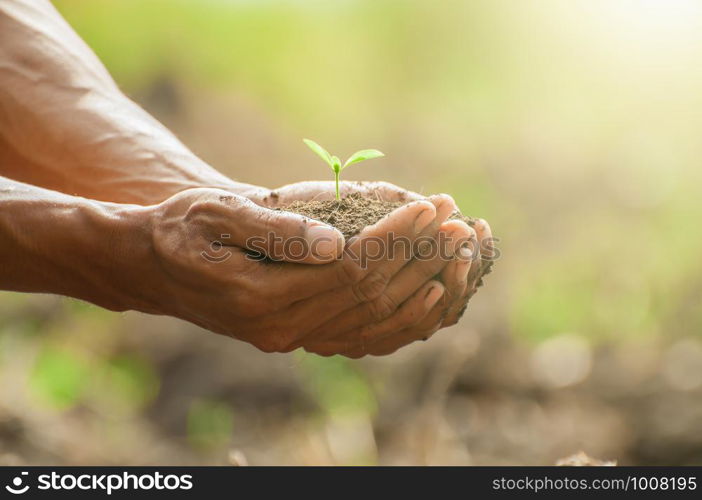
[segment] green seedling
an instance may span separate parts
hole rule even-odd
[[[339,180],[341,171],[352,164],[371,159],[386,156],[381,152],[374,149],[369,149],[357,151],[349,157],[343,165],[338,157],[332,155],[325,150],[322,146],[311,140],[303,138],[303,142],[314,152],[328,164],[335,174],[335,185],[336,199],[340,201]]]

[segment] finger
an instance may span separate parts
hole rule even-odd
[[[213,240],[222,241],[223,245],[245,248],[259,255],[264,255],[273,260],[310,264],[321,264],[330,262],[340,256],[344,245],[344,237],[336,228],[315,220],[293,213],[264,208],[243,197],[221,190],[210,190],[205,198],[194,203],[189,209],[188,216],[191,220],[201,220],[206,231]]]
[[[282,308],[291,304],[290,297],[294,298],[295,303],[337,288],[345,287],[325,298],[326,311],[338,313],[382,292],[389,281],[409,260],[404,258],[399,244],[395,249],[393,257],[382,264],[386,269],[373,273],[374,265],[363,268],[358,261],[345,258],[323,266],[316,266],[313,270],[304,264],[267,262],[259,255],[254,254],[245,256],[252,264],[249,276],[253,284],[264,282],[276,282],[275,290],[269,290],[268,298]],[[424,206],[433,205],[436,216],[423,230],[417,238],[433,236],[439,227],[455,211],[455,203],[449,195],[436,195],[423,202]],[[410,217],[419,209],[406,206],[410,208],[404,217]],[[371,238],[376,237],[380,230],[367,236]],[[407,238],[408,245],[417,240]],[[362,247],[360,241],[354,251]],[[402,241],[401,234],[396,240]]]
[[[480,287],[484,286],[483,277],[479,277],[477,281],[471,281],[469,280],[461,296],[450,305],[447,310],[442,325],[442,327],[452,326],[458,322],[464,314],[467,309],[470,300]]]
[[[389,202],[404,202],[420,200],[426,198],[416,192],[408,191],[393,184],[381,181],[374,182],[347,182],[344,187],[344,192],[349,194],[356,193],[360,193],[366,196]]]
[[[456,301],[455,299],[447,310],[442,327],[446,327],[451,326],[457,323],[465,312],[470,299],[483,284],[484,274],[490,273],[490,268],[495,254],[490,226],[484,219],[476,219],[473,224],[473,228],[476,232],[480,253],[479,258],[474,258],[471,265],[466,281],[466,285]]]
[[[491,263],[495,255],[494,242],[489,224],[483,219],[475,219],[472,226],[476,233],[480,258],[474,260],[468,278],[469,284],[475,282],[481,278],[482,274]]]
[[[378,288],[378,282],[364,284],[365,279],[359,283],[312,295],[309,289],[325,286],[337,271],[336,265],[317,266],[312,269],[300,269],[306,266],[287,263],[264,264],[263,270],[240,282],[241,286],[248,288],[244,292],[251,305],[247,307],[256,317],[265,316],[258,320],[256,331],[279,331],[277,351],[289,352],[305,344],[308,338],[320,339],[337,335],[341,331],[349,330],[351,325],[361,326],[371,323],[378,323],[370,318],[360,322],[356,319],[359,314],[357,303],[350,299],[361,294],[372,295],[371,288]],[[424,283],[440,271],[445,262],[439,256],[428,263],[418,261],[410,268],[403,272],[390,291],[392,303],[400,304]],[[257,283],[270,282],[281,284],[275,291],[267,290],[264,297],[257,298]],[[297,301],[289,307],[284,306],[285,300],[289,300],[290,294],[294,294],[298,298],[303,294],[309,297]],[[299,288],[295,290],[292,275],[297,281]],[[414,312],[407,311],[404,317],[410,317]],[[323,278],[327,273],[333,273],[329,278]],[[275,273],[279,273],[280,280],[276,279]],[[363,311],[373,310],[363,306]],[[384,299],[372,301],[376,304]],[[385,289],[385,283],[380,284]],[[357,289],[353,293],[350,289]]]
[[[391,280],[384,292],[376,299],[366,302],[335,317],[328,323],[321,326],[318,331],[311,334],[323,339],[331,337],[339,338],[356,329],[368,324],[378,323],[393,315],[399,307],[422,286],[440,273],[449,262],[453,262],[457,252],[462,250],[466,238],[472,231],[467,225],[458,221],[448,221],[441,226],[441,237],[423,242],[431,247],[428,253],[417,255],[414,260],[402,268]]]
[[[334,264],[336,271],[343,276],[350,277],[352,283],[344,288],[331,291],[322,296],[316,297],[306,294],[311,300],[296,305],[295,313],[299,310],[303,320],[308,324],[312,321],[317,322],[305,335],[312,337],[328,338],[364,325],[370,323],[375,323],[390,316],[402,302],[428,280],[439,273],[454,250],[436,250],[433,259],[430,253],[425,261],[412,267],[400,280],[393,285],[387,297],[382,295],[392,282],[396,274],[402,270],[413,255],[404,255],[397,249],[378,267],[369,265],[364,269],[358,260],[346,259]],[[455,210],[455,204],[451,198],[445,195],[437,195],[428,200],[435,206],[437,216],[419,235],[429,238],[425,243],[438,245],[434,231]],[[291,350],[300,347],[304,339],[299,337],[296,342],[287,347]],[[451,237],[445,237],[442,244],[453,245]],[[319,311],[319,302],[326,304],[323,311]],[[394,237],[400,240],[404,237],[400,235]],[[404,239],[412,243],[405,234]],[[282,286],[280,292],[288,287]]]
[[[382,294],[375,299],[346,310],[333,317],[310,333],[310,336],[322,340],[329,338],[335,338],[340,339],[349,335],[353,331],[366,325],[380,322],[392,316],[406,300],[424,284],[437,274],[446,263],[438,257],[430,261],[414,261],[403,268],[393,279]]]
[[[470,298],[475,294],[475,288],[466,288],[460,299],[453,302],[446,312],[441,327],[447,327],[455,325],[462,317],[467,309]]]
[[[449,195],[435,195],[428,199],[412,202],[398,208],[373,225],[367,227],[358,235],[350,239],[344,253],[344,258],[348,257],[368,272],[390,263],[390,269],[397,269],[408,262],[414,245],[417,240],[435,234],[441,225],[455,208],[455,203]],[[405,258],[398,262],[394,260],[399,258]]]
[[[326,307],[320,309],[320,299],[315,297],[305,300],[286,310],[263,316],[257,313],[256,324],[248,335],[253,337],[266,335],[270,337],[270,332],[276,332],[276,337],[268,339],[275,344],[270,350],[276,352],[289,352],[299,347],[332,345],[335,354],[344,349],[358,346],[366,336],[370,336],[377,331],[378,335],[390,333],[394,330],[401,330],[420,321],[423,317],[442,296],[444,289],[442,284],[432,280],[419,290],[407,301],[400,308],[394,316],[383,322],[373,325],[373,332],[362,333],[369,328],[364,326],[349,334],[326,342],[320,336],[309,333],[320,330],[317,326],[321,322],[326,322],[339,314]],[[341,293],[341,290],[335,290],[325,295],[330,296]],[[334,328],[334,322],[330,322],[330,328]]]
[[[437,215],[430,225],[422,232],[421,236],[434,236],[450,216],[457,210],[455,202],[451,196],[446,194],[436,194],[438,195],[433,195],[427,198],[436,208]]]
[[[361,303],[377,298],[385,289],[392,276],[409,260],[398,254],[395,258],[386,260],[384,270],[363,269],[358,262],[345,258],[334,263],[311,269],[307,266],[290,263],[258,262],[244,283],[249,283],[244,292],[252,314],[265,314],[266,318],[259,322],[259,327],[270,330],[292,324],[297,325],[292,329],[288,328],[280,340],[288,351],[296,348],[304,338],[318,331],[319,327],[339,314]],[[422,216],[421,212],[428,211],[432,217],[438,210],[442,218],[447,218],[455,205],[451,197],[438,197],[431,202],[425,201],[403,206],[398,211],[404,211],[405,225]],[[275,289],[267,290],[264,295],[257,293],[262,283],[276,283]],[[379,233],[367,232],[377,237]],[[296,300],[290,305],[291,296]],[[426,225],[426,221],[422,221],[421,226]]]
[[[457,322],[457,314],[465,303],[468,284],[467,277],[471,267],[471,261],[461,260],[457,259],[446,267],[442,273],[441,279],[445,284],[447,288],[447,307],[443,326],[449,326]]]
[[[375,299],[383,292],[395,274],[399,272],[411,259],[420,246],[416,245],[420,240],[433,242],[438,230],[455,209],[455,203],[449,195],[435,195],[425,201],[415,202],[399,208],[377,224],[368,228],[350,241],[343,259],[336,264],[342,276],[351,276],[352,284],[346,288],[346,292],[329,299],[326,303],[331,307],[337,306],[336,299],[346,305],[358,305]],[[435,216],[427,225],[426,220],[430,218],[431,210],[427,208],[429,202],[433,205]],[[390,250],[383,253],[371,247],[370,242]],[[425,212],[418,215],[419,207],[424,207]],[[414,228],[411,224],[412,217],[416,217]]]
[[[441,281],[446,286],[447,312],[454,304],[460,309],[466,289],[468,285],[468,275],[474,262],[480,262],[479,256],[474,255],[479,244],[476,238],[476,231],[463,222],[455,221],[448,221],[456,225],[456,231],[460,234],[463,239],[463,243],[455,259],[444,268],[441,274]]]
[[[382,218],[374,224],[366,227],[358,235],[351,238],[348,242],[344,252],[344,258],[349,258],[354,261],[364,269],[371,271],[389,260],[393,260],[396,254],[407,261],[411,256],[411,248],[415,240],[432,222],[436,216],[436,208],[431,202],[422,200],[410,203],[396,209]]]
[[[424,317],[442,297],[445,288],[438,282],[432,280],[418,290],[403,304],[393,316],[379,323],[360,328],[351,334],[327,340],[312,338],[308,339],[303,343],[303,347],[310,352],[314,352],[321,355],[330,355],[344,353],[356,354],[366,352],[366,346],[370,345],[374,340],[391,334],[396,331],[400,331],[421,321]]]
[[[379,352],[379,347],[391,344],[397,347],[393,351],[400,347],[422,338],[432,335],[430,328],[418,326],[431,322],[432,326],[440,322],[445,300],[444,289],[437,297],[433,297],[433,305],[425,309],[423,316],[416,321],[397,324],[394,330],[382,332],[375,332],[371,335],[362,336],[360,344],[360,347],[341,353],[347,357],[356,358],[361,357],[375,352]],[[437,309],[439,312],[439,317],[435,316]],[[428,307],[431,302],[427,302]]]
[[[495,255],[495,251],[494,246],[490,243],[493,243],[493,237],[491,229],[487,221],[483,219],[476,219],[473,226],[476,232],[478,240],[481,244],[480,250],[485,259],[492,259]]]
[[[392,354],[401,348],[417,341],[426,341],[441,328],[441,321],[437,321],[431,328],[420,331],[410,328],[375,343],[369,350],[368,354],[375,356],[383,356]]]
[[[393,343],[401,346],[419,340],[427,340],[442,327],[448,302],[445,293],[441,298],[427,314],[420,321],[413,325],[408,327],[394,336],[383,339],[383,345],[389,345]],[[381,344],[375,347],[380,348]]]
[[[360,289],[365,288],[370,289],[373,282],[378,281],[387,285],[395,275],[415,257],[418,252],[427,252],[427,260],[431,260],[431,252],[439,254],[436,239],[437,232],[454,210],[455,204],[452,198],[446,195],[431,196],[428,200],[435,208],[436,217],[414,237],[407,227],[405,234],[401,230],[396,234],[391,227],[385,227],[388,231],[388,239],[384,242],[379,235],[383,233],[381,228],[371,228],[367,233],[363,233],[357,242],[352,239],[348,253],[351,257],[355,254],[362,259],[351,259],[344,263],[348,266],[356,266],[362,269],[361,274],[365,277],[356,289],[350,288],[350,296],[346,299],[356,304],[361,304],[374,299],[381,294],[385,287],[375,293]],[[363,244],[373,240],[391,248],[385,255],[386,260],[376,259],[372,253],[365,253],[370,247]],[[427,221],[422,221],[421,226],[425,225]]]
[[[352,286],[358,286],[357,283],[361,278],[345,271],[339,261],[314,267],[304,264],[262,261],[259,257],[248,254],[243,257],[248,262],[245,264],[248,268],[244,283],[249,283],[251,289],[261,288],[263,283],[270,283],[270,287],[265,290],[267,300],[273,305],[275,310],[286,310],[297,305],[302,305],[310,298],[329,300],[325,307],[325,310],[337,303],[345,300],[349,308],[356,304],[348,303],[349,294],[347,290]]]

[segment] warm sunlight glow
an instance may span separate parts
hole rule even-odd
[[[617,30],[623,39],[640,43],[646,46],[670,47],[680,45],[692,40],[699,40],[702,36],[702,2],[698,0],[624,0],[618,1],[596,2],[603,17],[607,17],[617,25],[611,27]]]

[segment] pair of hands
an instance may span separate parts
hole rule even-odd
[[[357,192],[385,200],[409,202],[347,242],[334,228],[289,212],[270,210],[293,201],[332,198],[332,182],[305,182],[282,187],[272,195],[266,190],[247,198],[222,189],[199,188],[186,190],[142,211],[139,224],[147,224],[153,236],[152,259],[142,272],[151,274],[149,281],[161,283],[151,300],[159,312],[179,317],[215,332],[246,341],[267,352],[287,352],[299,347],[321,355],[342,354],[349,357],[389,354],[416,340],[425,340],[439,329],[457,322],[480,281],[482,258],[490,258],[490,227],[482,220],[471,227],[459,220],[447,220],[457,207],[449,195],[423,197],[386,183],[343,183],[342,194]],[[247,249],[252,236],[264,243],[267,255],[281,255],[281,242],[291,238],[309,242],[320,238],[327,243],[317,246],[317,254],[310,254],[301,262],[254,260]],[[364,262],[356,258],[370,239],[391,249],[394,237],[412,243],[413,253],[422,249],[427,258],[417,258],[398,252]],[[434,252],[426,252],[426,245],[435,245]]]
[[[8,120],[0,120],[0,175],[26,184],[0,194],[0,252],[14,266],[3,275],[9,289],[66,294],[117,310],[133,309],[179,317],[219,333],[245,340],[266,351],[288,351],[298,347],[324,355],[340,353],[351,357],[389,353],[415,340],[427,338],[439,328],[455,323],[480,280],[482,258],[491,259],[490,228],[481,220],[473,226],[447,219],[456,208],[452,199],[444,195],[426,198],[385,183],[343,183],[343,195],[356,192],[390,201],[411,201],[348,243],[337,232],[321,223],[270,209],[298,200],[331,198],[333,183],[299,183],[279,189],[276,197],[257,187],[233,182],[198,158],[161,124],[122,94],[100,61],[47,0],[6,0],[0,3],[0,107]],[[371,239],[383,241],[392,234],[416,243],[427,238],[455,254],[466,240],[472,257],[442,258],[417,259],[402,255],[374,260],[366,266],[348,256]],[[247,239],[259,236],[273,255],[278,249],[270,234],[284,238],[327,239],[316,248],[320,254],[299,262],[262,262],[247,258]],[[33,228],[29,233],[16,229],[21,226]]]

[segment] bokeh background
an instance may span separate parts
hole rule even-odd
[[[105,63],[121,87],[213,166],[240,180],[269,186],[329,176],[327,170],[301,143],[301,137],[312,137],[342,155],[363,147],[380,147],[388,158],[350,169],[346,178],[389,181],[423,193],[449,192],[466,213],[488,219],[500,241],[502,257],[460,324],[388,357],[354,361],[303,354],[271,355],[170,318],[111,313],[78,301],[48,296],[0,293],[0,464],[548,464],[579,451],[624,464],[702,464],[702,168],[702,3],[692,0],[441,0],[59,0],[56,6]]]

